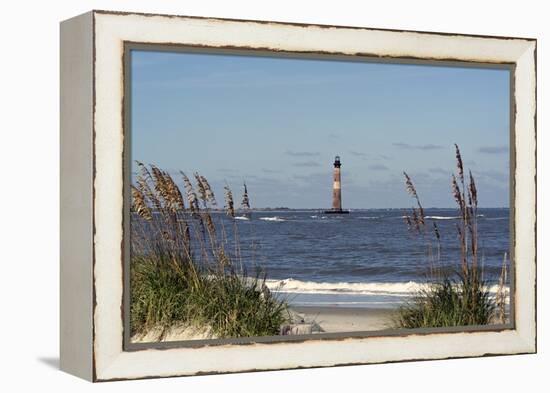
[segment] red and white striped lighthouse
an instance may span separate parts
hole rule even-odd
[[[341,166],[340,157],[336,156],[334,161],[333,180],[333,194],[332,209],[336,211],[342,211],[341,190]]]
[[[336,156],[334,161],[333,178],[332,209],[324,212],[327,214],[347,214],[350,212],[347,210],[343,210],[342,207],[341,184],[341,164],[340,157]]]

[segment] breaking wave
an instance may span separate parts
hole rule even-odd
[[[399,296],[409,296],[421,288],[423,284],[414,282],[398,283],[360,283],[338,282],[333,283],[325,282],[316,282],[295,280],[290,278],[283,280],[266,280],[266,284],[270,290],[279,292],[292,293],[332,294],[358,294],[366,295],[370,294],[374,295],[379,294]]]
[[[449,220],[460,219],[460,217],[458,216],[427,216],[424,218],[434,220]],[[484,217],[486,216],[482,214],[478,214],[477,217]]]
[[[258,219],[265,221],[282,222],[286,221],[286,220],[280,217],[276,216],[272,217],[261,217]]]
[[[376,295],[393,296],[410,297],[422,289],[425,289],[427,284],[412,281],[406,282],[393,282],[361,283],[339,282],[329,283],[331,282],[321,282],[303,281],[290,278],[282,280],[266,280],[266,284],[269,289],[276,292],[289,293],[316,294],[367,295]],[[488,288],[491,294],[495,294],[498,290],[498,285],[493,285]]]

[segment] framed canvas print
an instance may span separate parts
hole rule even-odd
[[[536,39],[497,37],[176,16],[93,11],[61,23],[61,368],[91,381],[191,375],[527,353],[536,352]]]

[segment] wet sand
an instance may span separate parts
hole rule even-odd
[[[362,308],[326,307],[292,306],[291,309],[303,318],[306,323],[314,322],[320,326],[323,332],[330,333],[342,332],[365,331],[372,331],[388,329],[392,329],[392,316],[395,312],[395,309]]]

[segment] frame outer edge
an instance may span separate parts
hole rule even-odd
[[[93,334],[92,307],[93,219],[92,162],[93,143],[92,139],[93,119],[92,109],[93,95],[93,33],[93,12],[89,12],[60,23],[60,366],[61,370],[90,381],[94,380],[93,365]]]
[[[526,347],[526,353],[537,353],[537,312],[536,308],[537,300],[537,251],[536,247],[537,223],[536,209],[537,203],[537,180],[536,176],[537,166],[536,160],[537,152],[537,132],[536,67],[536,41],[528,43],[525,51],[517,61],[518,70],[516,84],[522,88],[516,90],[516,101],[521,103],[517,105],[516,122],[516,149],[520,151],[517,156],[515,180],[517,189],[515,202],[516,208],[525,213],[516,215],[516,224],[523,229],[516,238],[516,246],[520,243],[521,257],[516,259],[516,270],[521,272],[522,280],[516,280],[516,286],[517,290],[515,302],[518,310],[516,314],[516,328]]]

